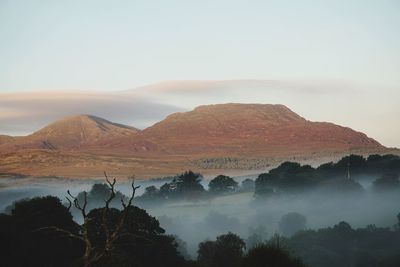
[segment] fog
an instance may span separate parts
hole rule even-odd
[[[142,206],[151,215],[157,218],[168,234],[176,235],[186,243],[188,254],[195,258],[198,243],[207,239],[212,240],[217,236],[230,231],[238,234],[246,240],[254,231],[263,231],[263,238],[269,238],[275,233],[279,233],[279,222],[284,214],[296,212],[306,217],[306,229],[315,229],[332,226],[341,221],[346,221],[354,228],[375,224],[377,226],[390,227],[396,223],[396,216],[400,211],[400,192],[393,192],[375,193],[371,188],[373,178],[365,177],[358,182],[363,185],[364,191],[359,193],[345,193],[324,192],[315,190],[307,193],[286,194],[265,199],[254,199],[254,192],[241,192],[193,201],[168,201],[160,204],[160,200]],[[13,201],[36,196],[54,195],[65,201],[66,191],[70,190],[72,194],[77,194],[82,191],[89,191],[94,183],[101,183],[101,180],[57,180],[44,178],[35,180],[23,179],[0,179],[0,209],[5,210]],[[141,186],[137,191],[137,195],[141,195],[146,187],[152,185],[159,187],[167,181],[162,179],[154,181],[137,181],[136,184]],[[130,181],[121,181],[117,183],[116,189],[129,196],[131,191]],[[79,212],[72,212],[76,221],[81,222]],[[256,177],[234,177],[239,183],[246,178],[256,179]],[[202,184],[206,189],[209,180],[203,179]],[[93,205],[101,205],[100,202]]]

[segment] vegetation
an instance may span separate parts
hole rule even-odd
[[[218,236],[215,241],[205,241],[199,244],[198,255],[198,261],[201,266],[208,267],[230,266],[235,267],[241,265],[241,259],[243,258],[245,247],[245,242],[238,236],[232,233],[229,233],[224,235]]]
[[[235,192],[238,188],[238,184],[235,180],[228,176],[223,175],[219,175],[213,179],[209,182],[209,191],[212,193],[219,194],[230,193]]]
[[[374,190],[379,191],[396,190],[400,189],[400,185],[399,174],[393,173],[389,173],[383,175],[379,178],[375,180],[373,184],[374,188]]]
[[[250,179],[243,180],[240,189],[237,182],[231,177],[220,175],[210,181],[208,192],[202,187],[200,174],[188,171],[179,175],[159,188],[152,186],[147,187],[141,197],[134,197],[138,188],[133,181],[131,185],[132,192],[128,197],[115,189],[116,180],[105,177],[105,184],[95,184],[89,192],[82,192],[77,195],[68,192],[67,201],[64,205],[58,197],[48,196],[21,200],[7,207],[8,214],[0,214],[0,266],[98,266],[102,267],[127,266],[165,267],[176,266],[220,267],[224,266],[243,267],[274,266],[278,267],[361,266],[371,266],[389,267],[400,266],[400,212],[397,216],[397,224],[390,228],[384,228],[371,225],[364,228],[353,229],[347,222],[341,222],[333,226],[317,230],[307,229],[307,219],[301,214],[293,212],[284,215],[279,222],[279,230],[283,237],[275,235],[268,240],[265,225],[252,229],[246,241],[233,232],[242,233],[239,228],[241,222],[235,217],[231,217],[214,211],[204,218],[203,225],[219,225],[215,240],[206,240],[199,243],[197,259],[193,262],[186,251],[186,243],[178,237],[167,235],[157,219],[149,215],[145,210],[134,205],[133,201],[145,201],[149,200],[161,203],[167,200],[193,200],[227,194],[233,194],[239,191],[255,192],[255,197],[281,196],[285,193],[304,192],[311,190],[337,190],[341,192],[362,192],[362,187],[354,180],[361,179],[370,172],[369,179],[375,179],[372,192],[383,192],[399,189],[400,158],[392,155],[363,157],[353,155],[344,158],[337,163],[323,164],[317,168],[290,162],[286,162],[266,173],[260,175],[255,182]],[[80,223],[74,220],[71,213],[80,218]],[[347,177],[350,169],[351,178]],[[226,229],[232,230],[226,234]]]
[[[306,226],[306,217],[296,212],[291,212],[281,217],[279,224],[279,229],[281,233],[285,236],[289,237],[293,235],[297,232],[301,230],[305,230]]]
[[[238,183],[232,178],[228,176],[222,175],[217,176],[209,182],[209,191],[207,192],[201,184],[202,178],[200,174],[192,172],[190,170],[179,175],[170,182],[168,183],[164,183],[159,189],[153,185],[146,188],[142,196],[138,197],[137,199],[139,203],[144,203],[156,200],[172,200],[189,199],[193,200],[200,199],[206,196],[208,192],[212,195],[218,195],[230,193],[235,193],[238,189]]]
[[[249,178],[246,178],[246,179],[242,181],[241,185],[240,190],[244,192],[253,192],[255,187],[255,181]]]
[[[292,267],[307,267],[300,258],[292,256],[288,250],[282,244],[279,236],[275,235],[269,242],[259,244],[251,249],[243,260],[242,267],[260,267],[269,266]]]
[[[398,176],[400,173],[400,157],[393,155],[372,155],[367,158],[356,155],[352,155],[344,157],[336,163],[328,163],[320,165],[317,169],[307,165],[303,165],[293,162],[285,162],[266,173],[260,174],[255,182],[255,196],[260,197],[264,197],[284,193],[289,193],[315,189],[319,189],[327,191],[344,192],[361,192],[363,187],[355,180],[360,180],[371,177],[382,177],[374,183],[376,188],[388,187],[399,188],[399,183]]]
[[[400,266],[400,233],[399,229],[381,228],[371,225],[365,228],[353,229],[347,222],[341,222],[333,227],[315,230],[300,231],[287,241],[289,246],[295,254],[299,255],[303,259],[305,263],[311,267],[324,266],[328,267],[341,266],[372,266],[389,267]]]
[[[132,205],[137,186],[132,183],[132,195],[127,199],[121,197],[122,210],[109,207],[111,202],[118,196],[114,188],[116,179],[109,180],[106,175],[106,180],[109,187],[108,197],[105,201],[104,207],[87,210],[88,193],[84,192],[82,201],[68,192],[69,207],[65,207],[58,198],[49,196],[25,200],[16,203],[10,215],[0,214],[0,239],[2,240],[1,259],[2,266],[140,266],[185,266],[186,262],[182,256],[178,254],[177,244],[172,236],[167,236],[156,219],[148,215],[146,211]],[[70,211],[72,205],[81,212],[84,222],[80,225],[73,221]]]

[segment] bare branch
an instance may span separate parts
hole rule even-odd
[[[84,203],[81,211],[84,218],[86,218],[87,215],[86,214],[87,198],[87,193],[86,191],[82,192],[84,193]]]
[[[69,204],[67,208],[68,210],[69,212],[72,206],[72,201],[67,197],[65,197],[67,200]]]
[[[84,219],[84,222],[81,227],[81,235],[76,235],[62,229],[55,227],[47,228],[54,231],[59,232],[73,238],[79,239],[86,243],[85,252],[83,257],[84,265],[86,267],[91,266],[99,260],[111,250],[115,247],[115,242],[120,238],[126,236],[137,238],[141,238],[150,241],[152,241],[143,236],[136,236],[136,235],[123,230],[127,218],[135,196],[136,190],[141,186],[135,186],[135,181],[134,176],[130,177],[132,180],[132,193],[129,199],[125,201],[124,197],[121,197],[120,201],[124,209],[121,211],[119,220],[114,228],[111,228],[108,221],[109,219],[109,206],[111,202],[116,196],[115,186],[116,182],[116,178],[109,179],[105,171],[104,173],[105,179],[110,191],[110,196],[105,200],[105,206],[102,210],[102,214],[101,225],[105,233],[105,245],[102,250],[98,251],[94,248],[89,238],[88,227],[88,223],[91,219],[86,215],[87,199],[87,192],[83,191],[83,203],[79,203],[78,196],[73,196],[69,190],[67,190],[68,196],[66,197],[69,203],[69,209],[74,205],[79,210],[80,210]]]
[[[122,196],[120,200],[123,207],[124,208],[126,208],[126,205],[123,197]]]
[[[79,210],[80,210],[82,215],[84,219],[87,217],[86,211],[87,201],[87,192],[85,191],[83,191],[84,197],[84,202],[82,207],[79,203],[78,197],[73,195],[72,194],[68,189],[67,191],[68,195],[73,199],[74,206]]]
[[[116,196],[115,191],[115,186],[116,180],[114,177],[112,182],[110,181],[105,171],[104,174],[106,181],[108,184],[110,188],[110,194],[109,198],[105,201],[105,208],[108,209],[111,202],[115,197]]]
[[[84,238],[78,235],[72,233],[66,230],[59,228],[55,226],[50,226],[48,227],[44,227],[31,231],[34,232],[55,232],[63,234],[63,235],[73,239],[78,239],[82,241],[85,241]]]
[[[135,177],[133,176],[129,177],[132,179],[131,188],[132,186],[132,193],[127,205],[124,206],[124,208],[131,206],[137,189],[141,187],[140,186],[136,186],[134,185],[135,181]]]

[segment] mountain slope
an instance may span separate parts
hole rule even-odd
[[[365,148],[384,148],[378,142],[361,133],[348,128],[325,122],[311,122],[298,115],[283,105],[247,104],[220,104],[216,105],[201,106],[189,112],[172,114],[164,120],[144,130],[143,134],[149,139],[161,144],[179,154],[187,154],[206,153],[217,154],[232,153],[244,155],[257,153],[266,154],[300,152],[307,152],[329,150],[343,150]]]
[[[140,131],[132,127],[114,123],[101,118],[89,115],[78,115],[76,116],[70,116],[54,122],[30,135],[22,137],[15,141],[10,143],[7,147],[2,147],[5,149],[50,149],[64,150],[75,149],[81,149],[86,147],[95,146],[111,140],[123,137],[133,136]]]
[[[0,140],[6,140],[0,146],[0,172],[17,173],[40,176],[53,175],[69,177],[79,177],[98,176],[105,170],[124,177],[134,174],[146,177],[172,175],[188,169],[215,174],[225,172],[229,169],[242,170],[263,170],[287,160],[292,160],[310,164],[337,159],[350,153],[366,155],[374,153],[398,153],[398,150],[390,150],[366,135],[348,128],[330,123],[309,121],[282,105],[258,104],[220,104],[196,107],[193,111],[172,114],[165,119],[144,130],[140,131],[132,127],[118,124],[93,116],[87,115],[72,116],[59,120],[28,136],[15,138],[4,137]]]
[[[11,142],[16,138],[11,136],[5,135],[0,135],[0,145],[5,144]]]

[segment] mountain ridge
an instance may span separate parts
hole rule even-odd
[[[225,104],[205,105],[199,106],[190,111],[174,113],[162,120],[142,130],[129,126],[111,122],[102,118],[87,114],[71,116],[58,120],[27,136],[15,138],[3,138],[4,142],[0,144],[0,154],[4,154],[0,161],[0,172],[8,172],[39,175],[61,175],[72,176],[93,175],[107,169],[128,174],[128,170],[148,176],[173,174],[186,169],[202,169],[225,168],[219,162],[229,162],[224,166],[231,169],[230,158],[240,166],[248,165],[266,167],[279,161],[291,159],[295,157],[307,160],[316,160],[320,157],[332,157],[346,155],[356,151],[361,154],[382,153],[390,150],[360,131],[327,122],[314,122],[301,117],[283,104],[244,104],[230,103]],[[249,161],[258,161],[254,165]],[[213,167],[210,162],[216,162]]]

